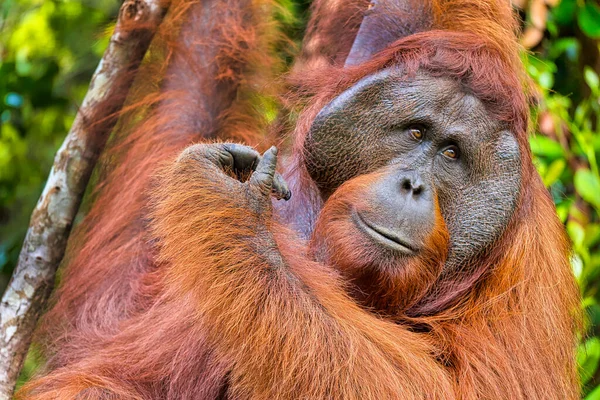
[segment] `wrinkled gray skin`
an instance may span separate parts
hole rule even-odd
[[[422,72],[406,78],[398,68],[385,70],[365,78],[329,103],[317,116],[305,144],[307,168],[325,200],[344,182],[358,175],[374,172],[383,169],[397,171],[414,170],[424,178],[437,194],[442,215],[450,232],[450,247],[447,266],[457,266],[477,256],[502,234],[516,207],[521,181],[520,152],[515,138],[506,125],[492,118],[481,101],[466,92],[460,83],[447,78],[432,77]],[[450,159],[442,153],[452,144],[459,148],[459,159]],[[409,132],[414,126],[424,130],[424,136],[419,142]],[[398,210],[387,210],[389,219],[403,220]]]

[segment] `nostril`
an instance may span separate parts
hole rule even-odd
[[[401,187],[403,190],[408,192],[413,190],[412,184],[409,179],[403,179],[401,183]]]
[[[424,184],[422,179],[415,173],[412,174],[408,173],[405,175],[399,177],[398,183],[400,193],[404,196],[409,196],[411,195],[417,197],[423,195],[427,190],[427,186]]]

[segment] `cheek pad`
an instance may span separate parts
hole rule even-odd
[[[450,234],[450,252],[447,264],[459,265],[478,255],[502,235],[514,213],[518,201],[521,184],[521,169],[520,154],[517,142],[510,133],[506,132],[501,135],[493,151],[482,159],[480,167],[470,173],[465,182],[455,190],[439,190],[440,206]]]
[[[381,141],[377,139],[382,136],[382,131],[388,111],[383,100],[385,93],[385,88],[390,85],[389,71],[384,71],[365,78],[335,98],[321,110],[313,122],[304,145],[305,160],[308,171],[319,187],[334,190],[346,181],[360,174],[368,172],[374,169],[376,160],[380,159],[377,146]]]

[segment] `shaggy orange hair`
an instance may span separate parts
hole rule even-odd
[[[368,2],[316,0],[302,57],[288,81],[292,90],[283,98],[300,114],[293,135],[293,149],[286,174],[294,190],[293,205],[276,217],[256,216],[209,184],[195,163],[184,158],[169,163],[158,182],[151,179],[158,167],[194,141],[220,139],[243,141],[265,149],[272,139],[256,133],[265,127],[248,102],[278,68],[269,54],[277,34],[272,21],[272,4],[266,0],[222,0],[211,2],[179,0],[172,3],[170,14],[139,73],[136,87],[105,160],[93,206],[71,239],[68,261],[52,306],[40,325],[49,358],[47,374],[25,385],[16,398],[41,399],[71,398],[86,399],[244,399],[336,398],[343,399],[578,399],[579,390],[573,349],[580,324],[579,293],[569,265],[570,247],[551,200],[533,166],[528,145],[528,109],[512,11],[506,0],[428,0],[419,5],[431,14],[421,32],[393,41],[369,61],[354,67],[343,67]],[[378,317],[364,308],[348,292],[339,266],[316,263],[296,231],[328,235],[336,208],[360,186],[360,177],[347,183],[324,207],[304,167],[304,139],[317,113],[330,100],[368,74],[402,63],[408,74],[420,69],[457,80],[485,104],[491,114],[509,125],[520,145],[522,182],[518,206],[503,236],[467,270],[440,276],[432,262],[428,274],[417,268],[389,284],[390,291],[363,302],[391,301],[416,278],[413,299],[398,313]],[[275,268],[241,238],[254,237],[257,221],[265,225],[276,243],[287,268]],[[448,235],[439,219],[432,247],[443,253]],[[407,16],[388,14],[389,26]],[[364,255],[348,253],[346,259],[361,259]],[[149,188],[155,199],[149,206]]]

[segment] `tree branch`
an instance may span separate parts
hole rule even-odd
[[[94,166],[116,121],[137,69],[164,14],[163,2],[159,0],[126,0],[120,10],[119,17],[109,45],[92,78],[88,91],[71,129],[57,153],[45,187],[33,213],[17,266],[0,304],[0,399],[10,399],[23,362],[31,341],[31,337],[39,316],[45,305],[53,286],[56,270],[63,258],[69,233]]]

